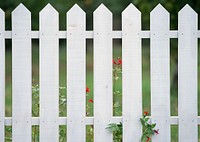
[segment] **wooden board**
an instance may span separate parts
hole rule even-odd
[[[23,142],[21,141],[31,142],[31,135],[32,137],[31,128],[31,115],[32,109],[31,111],[32,93],[32,70],[31,63],[32,65],[31,48],[31,39],[30,35],[31,29],[31,13],[23,6],[25,5],[20,4],[12,13],[12,115],[13,119],[12,124],[12,141],[17,142]]]
[[[67,141],[70,142],[85,142],[86,138],[85,113],[86,114],[85,108],[86,88],[86,40],[84,34],[84,32],[86,28],[86,15],[84,11],[77,5],[74,5],[69,11],[67,14],[67,29],[68,33],[67,44],[67,119]]]
[[[198,75],[197,68],[198,62],[197,49],[197,39],[196,35],[198,27],[198,21],[196,12],[188,5],[187,5],[179,12],[178,17],[178,37],[179,35],[178,42],[178,103],[179,125],[179,142],[186,142],[190,141],[193,142],[197,142],[198,140],[197,112],[197,107],[198,109],[197,102],[198,102],[197,95],[197,89],[198,91],[197,82],[197,78],[198,80],[197,73]]]
[[[150,26],[151,36],[150,40],[151,46],[150,45],[151,73],[151,107],[152,123],[156,123],[156,125],[155,129],[159,129],[159,135],[153,137],[153,141],[160,141],[171,142],[170,137],[171,139],[170,130],[171,130],[170,123],[170,47],[170,43],[168,35],[169,29],[170,28],[169,21],[169,14],[159,3],[150,14]]]
[[[110,34],[112,30],[112,13],[102,4],[101,4],[94,13],[94,67],[94,142],[102,142],[102,138],[104,142],[112,142],[112,133],[105,129],[108,125],[113,114],[113,110],[112,103],[113,102],[112,91],[113,87],[112,82],[112,39],[110,35]]]
[[[123,112],[122,110],[123,118],[123,140],[124,142],[135,141],[140,141],[142,133],[142,127],[140,123],[140,119],[142,115],[142,58],[141,39],[139,33],[140,35],[141,29],[141,15],[140,11],[133,5],[131,4],[123,11],[122,16],[122,62],[123,60],[122,67],[122,77],[123,81],[122,82],[123,89],[122,95],[123,99]]]
[[[40,53],[39,57],[40,59],[39,64],[39,73],[40,101],[40,141],[43,142],[57,142],[59,139],[59,127],[58,123],[59,111],[59,47],[58,32],[59,28],[58,19],[58,13],[49,3],[40,13],[40,41],[40,45],[39,49]]]
[[[4,34],[5,28],[5,14],[3,10],[1,8],[0,10],[0,141],[3,142],[4,142],[5,131],[4,130],[4,125],[5,109],[5,38]]]

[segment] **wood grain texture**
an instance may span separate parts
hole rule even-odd
[[[102,142],[102,138],[104,142],[112,142],[112,133],[109,132],[106,128],[110,122],[113,113],[112,102],[113,102],[112,91],[113,87],[112,82],[112,39],[110,35],[110,33],[112,30],[112,13],[102,4],[101,4],[94,13],[94,67],[94,142]]]
[[[15,142],[23,142],[21,141],[31,142],[31,135],[32,137],[31,128],[31,115],[32,109],[31,111],[32,97],[32,89],[31,91],[32,85],[32,70],[31,63],[32,65],[31,46],[31,40],[30,36],[31,26],[31,14],[25,6],[21,4],[12,12],[12,68],[12,115],[13,119],[12,124],[12,140]]]
[[[0,11],[0,141],[3,142],[4,142],[4,134],[5,136],[4,131],[5,133],[4,128],[4,126],[5,122],[4,124],[5,110],[5,38],[4,34],[5,28],[5,14],[3,10],[1,8]]]
[[[169,38],[167,35],[168,32],[170,27],[169,22],[169,14],[159,3],[150,14],[150,24],[151,36],[150,41],[151,45],[150,49],[151,69],[151,107],[152,123],[156,123],[156,128],[154,129],[159,129],[160,133],[160,134],[154,137],[153,136],[153,141],[157,142],[161,141],[170,142],[171,135],[170,134],[170,80],[170,48],[169,44],[170,44]]]
[[[39,57],[40,59],[39,64],[40,81],[39,85],[40,89],[40,141],[43,142],[57,142],[59,139],[59,128],[58,124],[59,110],[59,48],[58,31],[59,27],[58,20],[58,13],[49,3],[40,13],[39,17],[40,19],[40,43],[39,47],[40,53]]]
[[[85,113],[86,114],[85,108],[86,90],[86,40],[83,33],[86,29],[86,15],[84,11],[77,5],[75,5],[68,11],[67,16],[67,29],[68,33],[67,44],[67,119],[67,141],[70,142],[85,142],[86,138]]]
[[[122,110],[123,118],[123,141],[127,142],[132,141],[140,141],[142,132],[142,126],[141,126],[139,118],[141,118],[142,114],[142,66],[141,43],[141,39],[139,35],[141,31],[141,12],[133,5],[131,4],[123,11],[122,16],[122,62],[123,60],[122,69],[122,82],[123,90],[122,94],[123,106],[122,105],[123,111]]]
[[[187,5],[179,12],[178,17],[178,36],[179,34],[178,43],[178,103],[179,125],[179,142],[186,142],[190,141],[193,142],[197,142],[198,140],[197,112],[197,107],[198,109],[197,102],[197,89],[198,91],[197,84],[197,73],[198,75],[197,68],[197,64],[198,66],[197,59],[197,39],[196,35],[198,26],[198,21],[196,12],[188,5]]]

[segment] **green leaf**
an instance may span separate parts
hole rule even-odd
[[[152,130],[154,127],[155,129],[156,123],[152,124],[151,126]]]
[[[122,142],[122,123],[116,124],[118,123],[112,123],[108,125],[109,126],[105,128],[107,129],[111,132],[113,132],[113,137],[114,135],[113,140],[115,142]]]
[[[147,118],[144,118],[145,123],[146,122],[150,121],[149,120],[148,116]]]
[[[107,129],[111,132],[113,132],[117,131],[118,127],[116,123],[112,123],[108,125],[109,126],[105,128]]]
[[[140,120],[143,126],[145,126],[145,122],[144,119],[140,118]]]

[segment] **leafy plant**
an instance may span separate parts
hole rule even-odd
[[[109,124],[108,127],[105,128],[109,130],[109,131],[113,133],[113,141],[116,142],[122,142],[122,131],[123,131],[122,127],[122,123],[120,122],[119,124],[113,123]]]
[[[141,123],[143,128],[143,132],[141,137],[141,141],[144,142],[150,142],[151,140],[152,135],[156,134],[160,134],[157,132],[159,131],[154,129],[156,125],[154,122],[154,124],[150,123],[150,118],[147,116],[149,112],[145,111],[142,117],[141,119],[140,117],[140,121]],[[117,95],[121,95],[121,92],[117,90],[116,89],[116,83],[119,78],[119,76],[122,72],[121,66],[122,64],[122,60],[118,57],[119,58],[115,61],[113,58],[113,91],[114,99]],[[113,133],[113,141],[116,142],[122,142],[122,132],[123,132],[122,128],[122,123],[116,124],[118,123],[110,123],[106,129]],[[120,107],[120,103],[114,100],[114,104],[113,107],[115,113],[115,108],[116,108]],[[118,113],[121,114],[121,112]]]
[[[149,114],[147,113],[149,112],[145,111],[143,116],[144,117],[140,118],[140,121],[143,127],[143,133],[141,139],[142,142],[149,142],[151,141],[151,137],[156,134],[160,134],[159,133],[158,131],[160,130],[156,130],[154,129],[156,125],[156,123],[152,123],[151,124],[150,119],[147,115]]]
[[[114,116],[120,116],[122,114],[121,107],[121,102],[117,101],[120,100],[121,100],[121,91],[117,89],[117,81],[119,80],[122,73],[122,61],[120,57],[118,57],[117,60],[113,59],[113,100],[114,98],[113,103],[113,108]]]
[[[158,130],[154,129],[156,125],[156,123],[152,123],[150,122],[150,118],[146,115],[148,115],[148,112],[145,111],[143,116],[142,117],[141,119],[140,117],[140,121],[143,127],[143,132],[141,137],[141,141],[144,142],[151,142],[151,139],[153,135],[158,134],[159,134]],[[113,123],[109,124],[106,128],[107,129],[111,132],[112,132],[114,136],[113,139],[114,142],[122,142],[122,137],[123,139],[122,135],[123,129],[121,121],[119,124],[115,123]]]
[[[92,98],[91,94],[90,93],[90,88],[88,87],[86,87],[86,94],[88,101],[87,99],[86,110],[86,117],[92,116],[93,112],[92,110],[94,101]],[[93,137],[94,129],[93,125],[87,125],[86,128],[86,134],[88,138],[89,136],[90,140],[89,142],[93,142]]]
[[[117,89],[116,84],[119,79],[122,72],[122,67],[121,69],[122,61],[120,57],[119,56],[117,60],[113,59],[113,99],[114,97],[113,104],[113,111],[115,115],[120,115],[122,114],[121,110],[117,109],[118,108],[121,106],[120,102],[119,102],[115,99],[119,96],[121,96],[121,92],[118,90]],[[117,124],[116,123],[112,123],[108,125],[109,126],[105,128],[109,130],[109,131],[113,133],[113,141],[116,142],[122,142],[122,124],[121,122]]]

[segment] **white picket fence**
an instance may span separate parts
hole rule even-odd
[[[109,123],[116,122],[123,122],[123,142],[139,142],[142,134],[142,129],[139,119],[142,114],[142,69],[141,38],[150,38],[151,90],[151,114],[152,121],[157,123],[160,134],[153,138],[153,142],[171,142],[171,136],[170,127],[173,123],[179,126],[179,142],[198,142],[198,124],[200,124],[200,118],[197,113],[197,106],[198,102],[197,97],[197,40],[200,36],[200,31],[198,31],[198,15],[187,4],[178,14],[178,30],[170,31],[170,14],[160,4],[154,8],[150,15],[150,31],[141,30],[141,13],[134,5],[130,4],[122,13],[122,31],[113,31],[112,26],[112,14],[102,3],[94,12],[94,27],[93,31],[86,31],[86,14],[78,5],[74,5],[67,13],[67,31],[59,31],[59,13],[49,4],[39,13],[39,31],[31,31],[31,13],[21,3],[12,13],[12,31],[5,31],[5,13],[0,9],[0,141],[4,142],[4,127],[8,125],[12,125],[12,142],[30,142],[32,125],[40,125],[40,142],[57,142],[59,137],[59,125],[67,125],[67,142],[86,142],[86,125],[94,125],[94,142],[112,142],[112,134],[105,129]],[[122,83],[123,91],[123,109],[121,117],[113,117],[112,102],[112,40],[116,38],[122,39],[123,81]],[[86,39],[94,39],[94,117],[86,117],[85,114],[86,60]],[[32,95],[31,88],[32,84],[31,45],[31,39],[39,39],[40,53],[39,71],[40,77],[40,117],[33,118],[31,112]],[[59,90],[59,39],[67,39],[67,117],[59,117],[59,108],[58,104]],[[170,116],[170,38],[178,38],[178,116]],[[12,118],[5,117],[5,39],[12,39]]]

